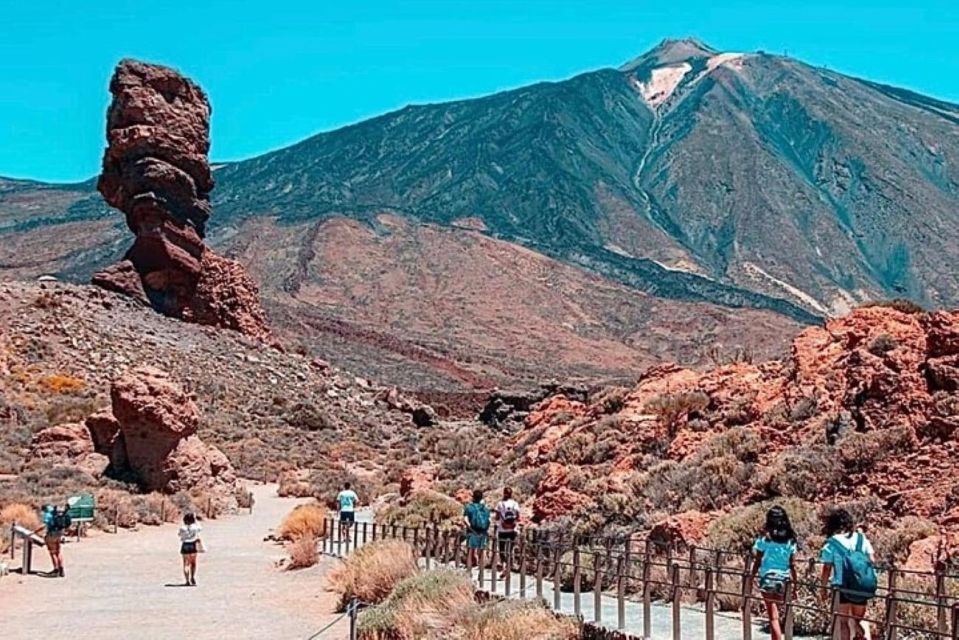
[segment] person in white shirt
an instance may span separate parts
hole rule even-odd
[[[201,526],[196,520],[195,514],[187,513],[183,519],[183,525],[178,529],[178,534],[181,544],[180,552],[182,557],[185,586],[196,586],[196,579],[197,555],[202,546],[202,542],[200,538]]]
[[[348,542],[350,541],[350,530],[355,521],[355,509],[358,502],[358,496],[351,488],[351,483],[346,482],[342,491],[340,491],[336,498],[338,507],[340,527],[340,538]]]
[[[499,562],[501,569],[501,574],[505,577],[506,567],[510,566],[512,549],[518,536],[519,526],[520,506],[513,498],[513,492],[509,486],[503,489],[503,499],[495,506],[494,515]]]
[[[843,582],[841,571],[845,556],[856,551],[865,554],[871,564],[875,565],[875,556],[872,544],[861,531],[857,531],[851,514],[844,509],[835,509],[826,517],[825,530],[827,541],[820,553],[819,560],[823,563],[821,575],[821,599],[828,600],[831,587],[837,588],[842,586]],[[864,640],[871,640],[870,624],[865,619],[869,597],[858,594],[848,594],[840,591],[837,621],[840,640],[850,640],[856,636],[855,626],[862,628]]]

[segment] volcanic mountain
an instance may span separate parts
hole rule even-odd
[[[669,40],[623,66],[465,101],[413,106],[315,137],[284,149],[216,169],[209,243],[242,262],[259,282],[271,321],[329,360],[405,386],[477,387],[550,375],[628,376],[644,365],[666,357],[690,364],[738,345],[764,356],[781,348],[795,329],[870,300],[905,297],[928,307],[953,307],[959,302],[959,276],[947,266],[959,258],[959,106],[769,54],[720,52],[696,40]],[[123,247],[122,218],[103,205],[89,183],[62,186],[0,179],[0,268],[6,277],[32,277],[45,272],[80,280],[118,256]]]

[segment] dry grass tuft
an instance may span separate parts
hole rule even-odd
[[[11,503],[0,509],[0,553],[6,553],[9,549],[12,542],[10,538],[10,527],[14,522],[28,529],[35,530],[41,526],[41,522],[37,510],[31,506],[23,503]]]
[[[363,546],[329,574],[330,590],[340,594],[340,610],[345,609],[346,605],[354,596],[366,603],[377,604],[386,599],[400,581],[416,573],[417,567],[412,547],[405,542],[393,540],[381,540]]]
[[[461,528],[462,522],[463,505],[454,499],[438,492],[429,490],[415,492],[406,504],[397,504],[389,505],[377,514],[377,522],[419,528],[437,526],[442,530],[457,530]]]
[[[319,554],[317,548],[317,537],[308,534],[300,537],[295,540],[288,546],[288,550],[290,561],[286,568],[291,569],[297,569],[306,568],[316,565],[319,559]]]
[[[316,538],[321,538],[326,535],[326,522],[327,512],[321,506],[314,504],[299,505],[286,516],[277,531],[277,538],[295,542],[301,538],[308,536]]]
[[[573,640],[580,637],[579,629],[572,619],[554,614],[541,603],[528,601],[506,600],[474,606],[457,626],[463,640]]]
[[[39,381],[40,386],[53,393],[70,393],[81,390],[85,387],[85,382],[81,379],[71,376],[63,374],[54,374],[41,378]]]
[[[358,636],[364,640],[410,640],[414,639],[435,640],[454,638],[458,640],[572,640],[579,637],[578,627],[573,620],[555,615],[539,603],[513,600],[478,603],[475,598],[475,589],[466,573],[445,569],[438,569],[418,573],[401,581],[385,601],[361,614]]]

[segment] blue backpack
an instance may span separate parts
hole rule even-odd
[[[471,529],[477,533],[483,533],[487,532],[490,526],[490,513],[486,506],[480,503],[471,503],[471,507],[468,511],[469,515],[468,518]]]
[[[831,537],[827,543],[833,550],[838,560],[834,565],[833,571],[837,572],[838,583],[845,598],[852,602],[863,603],[874,597],[877,591],[878,583],[874,567],[867,554],[863,552],[864,537],[861,533],[857,535],[856,547],[852,552],[836,539]]]

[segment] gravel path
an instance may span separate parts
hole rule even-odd
[[[305,638],[334,619],[335,596],[323,589],[323,576],[338,560],[327,558],[314,568],[293,572],[278,570],[274,564],[286,555],[281,547],[262,540],[300,500],[277,498],[275,485],[253,486],[256,505],[252,515],[242,514],[204,523],[204,538],[211,550],[199,558],[196,588],[183,587],[175,524],[143,528],[138,532],[93,533],[81,542],[64,545],[66,579],[12,575],[0,579],[0,625],[6,638],[64,637],[103,640],[164,640],[184,636],[193,640],[222,639]],[[322,635],[323,640],[346,637],[348,629],[344,620]],[[50,567],[48,555],[41,548],[35,569],[46,572]]]

